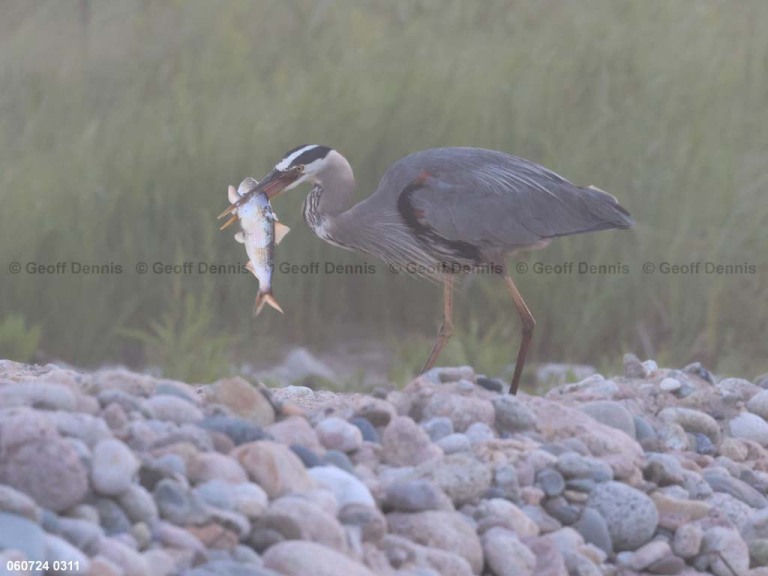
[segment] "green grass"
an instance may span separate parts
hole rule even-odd
[[[153,320],[175,312],[173,281],[212,306],[206,329],[212,339],[222,336],[247,340],[247,356],[258,357],[277,343],[299,343],[318,348],[344,336],[349,325],[383,341],[432,338],[440,318],[439,287],[389,275],[381,264],[373,276],[277,275],[274,291],[287,313],[249,317],[257,282],[246,275],[191,274],[178,277],[133,271],[138,261],[240,263],[246,256],[229,231],[218,233],[215,216],[226,204],[226,186],[250,175],[260,178],[288,148],[310,141],[334,146],[347,156],[355,169],[361,198],[373,191],[386,166],[406,153],[431,146],[470,145],[502,150],[535,160],[582,184],[594,184],[618,196],[639,223],[635,230],[556,240],[546,251],[512,257],[516,261],[626,263],[632,268],[627,275],[518,275],[519,286],[539,321],[530,360],[572,361],[615,367],[626,349],[677,366],[697,358],[713,369],[749,376],[766,371],[765,327],[768,323],[766,163],[768,144],[761,127],[768,125],[768,38],[760,25],[768,20],[768,4],[760,0],[727,3],[711,1],[647,2],[409,1],[405,2],[281,0],[210,2],[91,1],[88,18],[79,9],[84,3],[18,0],[0,7],[0,214],[1,318],[17,313],[42,329],[41,348],[49,355],[84,365],[122,359],[134,343],[124,330],[158,334]],[[444,362],[475,362],[489,374],[517,348],[517,317],[500,282],[478,276],[457,297],[457,342],[447,350]],[[335,249],[314,238],[300,219],[301,191],[275,201],[275,210],[293,230],[278,250],[279,261],[358,263],[367,259]],[[5,271],[13,261],[111,263],[124,267],[120,275],[8,275]],[[757,266],[753,275],[643,275],[643,261],[684,263],[700,260]]]

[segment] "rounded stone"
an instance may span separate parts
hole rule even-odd
[[[750,412],[759,416],[765,420],[768,420],[768,390],[762,390],[751,398],[748,402],[746,406]],[[766,382],[768,382],[768,377],[766,377]]]
[[[0,512],[0,550],[9,549],[22,551],[28,560],[45,560],[45,531],[36,523],[17,515]],[[5,566],[0,569],[4,570]]]
[[[658,416],[661,421],[680,425],[686,432],[695,433],[702,433],[706,435],[716,444],[720,442],[720,428],[716,420],[707,413],[688,408],[680,407],[668,407],[660,411]]]
[[[394,466],[410,466],[422,463],[443,454],[442,450],[431,442],[429,437],[425,430],[417,425],[410,417],[396,416],[385,429],[382,436],[383,458],[384,462]]]
[[[737,531],[729,528],[715,526],[706,531],[702,545],[702,553],[707,555],[709,559],[709,567],[716,576],[730,576],[734,574],[745,574],[749,568],[749,551],[747,545]]]
[[[69,441],[57,437],[38,441],[27,442],[16,449],[0,465],[0,483],[6,484],[31,496],[39,506],[58,512],[66,510],[79,502],[86,496],[88,489],[88,474],[76,450]]]
[[[355,417],[350,420],[350,424],[352,424],[358,428],[362,435],[363,441],[376,443],[380,443],[380,437],[378,432],[371,422],[367,418],[359,417]]]
[[[441,448],[445,454],[453,454],[459,452],[471,451],[471,443],[469,439],[465,434],[457,433],[453,433],[438,440],[435,444]]]
[[[610,401],[592,401],[579,406],[581,410],[599,422],[623,432],[632,438],[636,438],[636,432],[634,420],[631,414],[621,403]]]
[[[484,376],[478,376],[476,380],[476,384],[490,391],[500,393],[504,390],[504,382],[498,379],[494,379],[488,378]]]
[[[455,431],[463,432],[472,424],[476,422],[482,422],[489,425],[493,425],[495,414],[494,406],[489,400],[473,395],[463,395],[447,392],[436,392],[429,399],[423,409],[424,418],[429,418],[443,416],[451,419]]]
[[[363,441],[362,431],[357,426],[337,417],[323,419],[315,428],[319,440],[324,447],[331,450],[337,450],[343,452],[351,452],[359,449]]]
[[[329,450],[321,457],[321,465],[330,465],[335,466],[351,474],[354,474],[354,466],[348,456],[344,452],[337,450]]]
[[[386,487],[384,496],[383,505],[385,509],[407,512],[419,512],[427,510],[435,510],[444,508],[448,498],[434,483],[424,480],[410,480],[399,482],[394,482]]]
[[[420,545],[437,548],[460,555],[467,560],[475,573],[479,574],[483,565],[483,551],[479,538],[471,525],[461,513],[444,511],[426,511],[417,513],[392,513],[387,516],[390,533],[410,539]]]
[[[427,433],[432,441],[435,442],[446,436],[454,433],[453,424],[450,419],[446,417],[436,417],[423,421],[420,425]]]
[[[370,569],[341,553],[316,543],[298,540],[280,542],[270,546],[263,556],[265,567],[276,571],[285,576],[306,576],[310,574],[314,576],[377,576]]]
[[[310,489],[315,486],[302,462],[291,449],[284,445],[269,441],[259,441],[240,445],[229,454],[241,464],[251,479],[262,487],[272,499],[290,492]]]
[[[119,496],[118,502],[132,522],[144,522],[151,525],[158,517],[158,510],[152,495],[142,486],[138,484],[132,484],[124,493]]]
[[[609,557],[613,552],[613,545],[606,521],[601,514],[592,508],[585,508],[577,522],[573,524],[573,528],[579,532],[587,543],[592,544],[604,551]]]
[[[551,468],[545,468],[537,474],[536,479],[537,482],[547,496],[556,496],[562,493],[565,488],[565,482],[563,476],[558,471]]]
[[[731,436],[735,438],[740,438],[756,442],[764,446],[768,446],[768,423],[762,418],[755,414],[747,412],[743,412],[731,420],[728,426]]]
[[[590,494],[587,506],[593,508],[605,519],[615,551],[635,550],[649,540],[653,535],[658,524],[658,512],[653,502],[646,494],[628,485],[612,481],[597,485]]]
[[[434,481],[449,497],[457,507],[476,500],[491,487],[492,474],[487,465],[470,453],[462,452],[443,457],[444,458],[426,462],[417,468],[415,472],[415,477]]]
[[[500,434],[512,434],[529,430],[535,427],[535,416],[532,410],[519,399],[511,396],[502,396],[493,399],[492,403],[495,410],[495,415],[494,426]]]
[[[104,495],[119,495],[128,490],[132,483],[135,475],[140,467],[140,463],[129,448],[121,441],[113,439],[99,441],[94,448],[92,458],[91,480],[94,490]]]
[[[663,378],[659,384],[659,388],[663,391],[670,392],[674,392],[680,389],[682,385],[676,378],[667,377]]]
[[[203,412],[191,403],[179,397],[165,394],[154,396],[144,400],[143,406],[153,418],[173,422],[177,424],[188,424],[200,422],[204,417]]]
[[[475,444],[490,441],[495,438],[495,434],[492,428],[486,424],[479,422],[477,422],[470,425],[467,429],[465,433],[466,436],[472,444]]]
[[[298,456],[305,467],[310,468],[321,465],[321,459],[314,451],[302,445],[295,444],[290,446],[290,449]]]
[[[514,532],[500,528],[492,528],[483,534],[482,540],[485,562],[495,576],[533,576],[537,563],[536,555],[522,542]]]
[[[376,505],[372,495],[366,485],[353,475],[341,469],[334,466],[319,466],[310,469],[308,472],[310,477],[320,486],[330,490],[334,495],[338,503],[339,507],[352,503],[374,506]]]

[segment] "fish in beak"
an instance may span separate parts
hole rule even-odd
[[[280,223],[274,213],[264,188],[252,178],[247,177],[236,191],[231,185],[228,190],[228,198],[231,203],[232,215],[222,229],[239,219],[241,230],[234,236],[237,242],[244,244],[249,258],[246,267],[259,280],[259,290],[253,311],[254,316],[260,313],[265,303],[283,314],[282,309],[272,293],[271,281],[274,268],[274,248],[291,229]]]
[[[249,190],[219,215],[218,220],[234,212],[256,194],[264,193],[269,201],[278,195],[285,189],[299,179],[302,173],[301,168],[293,168],[288,170],[282,171],[275,168],[266,176],[253,188]],[[236,216],[232,216],[220,229],[223,230],[237,220]]]

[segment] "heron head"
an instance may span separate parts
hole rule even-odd
[[[273,169],[259,184],[259,189],[264,191],[270,199],[284,191],[289,190],[305,182],[316,183],[324,170],[329,166],[331,155],[334,151],[327,146],[315,145],[302,145],[286,153]]]

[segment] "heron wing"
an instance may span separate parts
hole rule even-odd
[[[555,173],[532,162],[499,152],[472,148],[441,148],[412,154],[393,165],[384,177],[377,193],[396,189],[401,210],[411,210],[409,216],[432,233],[453,242],[465,242],[482,249],[512,249],[536,244],[542,240],[560,236],[613,228],[627,228],[633,223],[627,211],[621,207],[613,196],[597,189],[578,187]],[[399,197],[408,194],[407,203]]]

